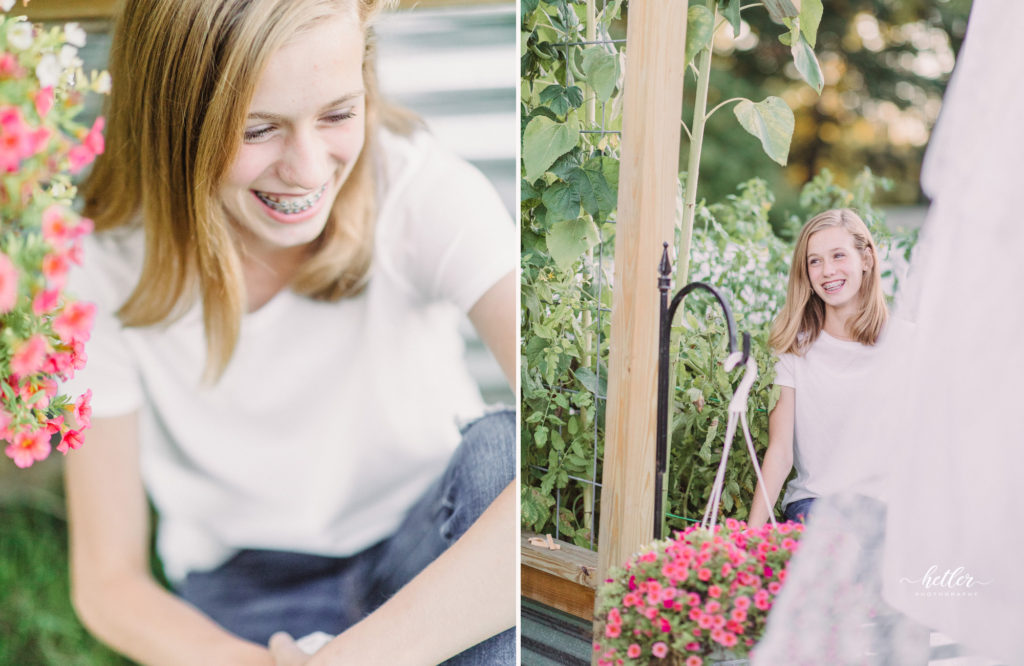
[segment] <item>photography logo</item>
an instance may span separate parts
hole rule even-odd
[[[913,596],[928,597],[976,597],[982,588],[991,584],[992,580],[984,580],[975,576],[962,566],[953,567],[943,570],[937,565],[932,565],[921,577],[915,578],[900,577],[899,583],[917,586]]]

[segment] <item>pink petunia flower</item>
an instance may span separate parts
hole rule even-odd
[[[712,576],[712,572],[708,569],[703,567],[698,570],[698,578],[702,581],[706,581],[710,580]]]
[[[45,362],[48,346],[45,338],[38,334],[33,336],[19,346],[12,356],[10,363],[11,372],[15,375],[21,377],[32,375],[39,371]]]
[[[56,248],[63,248],[66,243],[75,237],[75,229],[77,225],[69,217],[67,209],[62,206],[55,204],[46,208],[43,213],[41,227],[44,239]]]
[[[47,86],[38,90],[34,97],[34,102],[35,108],[40,118],[45,117],[53,106],[54,102],[54,86]]]
[[[618,638],[621,634],[621,627],[618,625],[614,625],[608,624],[605,628],[605,636],[609,638]]]
[[[49,441],[50,435],[46,428],[42,428],[33,432],[22,431],[15,435],[13,443],[6,447],[5,452],[19,468],[27,468],[37,461],[42,461],[49,455],[51,448]]]
[[[84,440],[81,430],[69,430],[64,435],[60,443],[57,447],[58,451],[66,455],[70,449],[72,450],[76,450],[80,448]]]
[[[658,659],[662,659],[666,657],[668,653],[668,647],[666,643],[660,642],[661,641],[654,643],[651,649],[652,655]]]
[[[104,139],[102,133],[105,123],[105,118],[101,116],[96,118],[91,128],[83,140],[83,145],[89,149],[95,156],[103,153],[105,148]]]
[[[90,427],[92,410],[91,405],[92,389],[87,389],[84,393],[80,395],[75,404],[74,414],[78,423],[79,429],[83,430]],[[618,617],[618,613],[616,609],[612,609],[616,611],[616,617]]]
[[[75,301],[66,305],[63,311],[53,322],[53,329],[65,344],[72,344],[76,341],[88,340],[90,334],[96,307],[93,303]]]
[[[700,657],[695,655],[690,655],[687,659],[684,666],[702,666],[704,660]]]
[[[0,313],[4,313],[10,311],[16,305],[18,290],[18,274],[17,270],[7,255],[0,252]]]
[[[74,145],[68,152],[68,157],[70,164],[70,171],[74,174],[78,173],[92,162],[95,158],[95,154],[87,147],[83,145]]]
[[[59,301],[60,291],[56,289],[42,290],[35,295],[32,304],[32,309],[34,314],[38,315],[42,315],[50,312],[56,308]]]
[[[638,659],[642,653],[641,647],[636,643],[631,643],[627,649],[627,656],[632,659]]]
[[[42,267],[43,274],[51,288],[59,290],[64,286],[70,265],[67,256],[62,252],[50,252],[43,258]]]

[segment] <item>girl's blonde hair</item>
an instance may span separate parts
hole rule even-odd
[[[367,33],[363,69],[366,98],[366,143],[333,205],[324,231],[313,244],[290,288],[313,299],[333,301],[359,293],[367,280],[371,260],[375,214],[374,137],[378,122],[404,133],[413,127],[412,115],[386,107],[380,100],[374,67],[374,45],[370,23],[385,0],[127,0],[117,21],[109,59],[113,85],[107,108],[106,152],[98,158],[83,188],[86,215],[93,219],[98,230],[141,224],[145,233],[145,256],[139,283],[117,314],[126,326],[148,326],[177,319],[200,297],[207,343],[206,378],[215,380],[224,372],[236,345],[246,301],[241,259],[217,192],[238,151],[251,98],[269,57],[304,29],[347,11],[357,18]]]
[[[867,345],[875,345],[888,316],[888,312],[882,286],[876,247],[869,230],[858,214],[849,209],[832,209],[818,214],[806,223],[800,233],[793,256],[785,304],[772,326],[769,343],[777,353],[794,353],[802,355],[818,337],[825,323],[825,303],[812,289],[807,266],[809,237],[824,228],[841,227],[851,234],[855,249],[859,252],[867,268],[859,290],[860,310],[847,324],[847,331],[852,339]]]

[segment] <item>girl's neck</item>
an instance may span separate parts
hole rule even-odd
[[[853,313],[849,312],[840,311],[830,307],[826,306],[826,315],[823,330],[832,337],[841,340],[853,340],[848,329],[848,325]]]

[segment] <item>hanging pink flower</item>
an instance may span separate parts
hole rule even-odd
[[[62,252],[57,251],[48,254],[43,258],[42,272],[47,281],[48,285],[52,288],[59,289],[63,288],[70,265],[67,256]]]
[[[663,659],[667,656],[668,652],[668,647],[666,643],[662,642],[656,642],[652,647],[651,651],[653,656],[659,659]]]
[[[83,145],[87,147],[95,156],[103,153],[105,148],[104,138],[102,132],[105,125],[105,119],[102,117],[97,117],[91,128],[83,140]]]
[[[48,114],[54,103],[54,90],[53,86],[47,86],[38,90],[34,97],[34,102],[35,108],[40,118],[44,118]]]
[[[92,413],[91,402],[92,393],[91,389],[87,389],[78,399],[75,404],[75,409],[74,413],[80,430],[87,429],[91,424],[91,417]]]
[[[95,312],[95,304],[83,302],[72,302],[67,305],[64,310],[53,322],[53,329],[66,344],[70,344],[74,342],[88,340]]]
[[[44,460],[49,454],[51,450],[51,446],[49,442],[50,434],[45,428],[30,432],[22,431],[15,435],[14,440],[5,450],[5,454],[12,459],[18,468],[27,468],[35,462]]]
[[[8,312],[16,305],[18,290],[18,274],[17,270],[7,255],[0,252],[0,313]]]
[[[72,220],[68,210],[62,206],[55,204],[46,208],[42,215],[42,231],[44,239],[54,247],[60,249],[75,237],[75,229],[77,225]]]
[[[63,454],[67,454],[69,450],[75,450],[79,449],[84,441],[84,438],[81,430],[69,430],[64,435],[61,441],[57,446],[57,450]]]
[[[34,314],[41,315],[51,312],[56,308],[59,302],[60,291],[56,289],[40,290],[33,299],[32,308]]]
[[[48,345],[45,338],[38,334],[33,336],[19,346],[14,353],[10,361],[11,372],[15,375],[21,377],[29,376],[41,370],[48,350]]]

